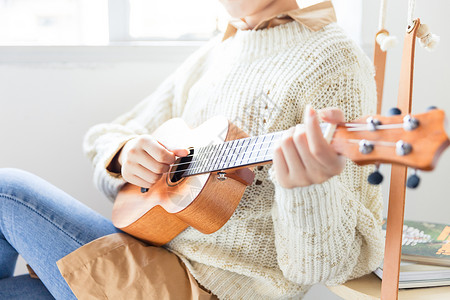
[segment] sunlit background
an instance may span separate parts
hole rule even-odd
[[[173,40],[177,41],[207,40],[218,33],[223,32],[230,17],[218,0],[116,0],[0,0],[0,45],[104,45],[116,42],[149,41],[162,41]],[[317,1],[307,0],[300,3],[301,8]],[[346,18],[342,18],[344,24]]]
[[[102,0],[0,0],[0,43],[4,45],[9,44],[70,45],[102,45],[114,40],[129,41],[134,40],[207,40],[225,26],[228,16],[219,1],[205,0],[192,0],[188,1],[178,0],[161,1],[137,0],[114,1]]]
[[[78,44],[103,44],[108,42],[108,0],[0,0],[0,44],[4,45],[9,44],[57,44],[61,45]]]

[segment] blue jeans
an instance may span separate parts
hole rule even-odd
[[[113,233],[122,232],[114,227],[110,221],[83,204],[44,180],[30,173],[16,169],[0,169],[0,299],[71,299],[77,299],[72,292],[57,268],[56,261],[83,245],[97,238]],[[40,279],[34,279],[27,275],[12,277],[19,253],[33,269]]]

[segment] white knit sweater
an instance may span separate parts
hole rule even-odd
[[[95,165],[94,180],[99,189],[112,200],[124,182],[121,176],[110,173],[104,168],[124,142],[137,135],[152,132],[163,122],[173,117],[182,117],[190,127],[195,127],[215,115],[223,114],[250,135],[257,135],[286,129],[302,121],[304,106],[309,103],[315,108],[338,107],[344,111],[347,119],[351,120],[365,114],[375,113],[376,93],[372,64],[357,45],[346,36],[338,25],[333,22],[315,33],[294,21],[267,29],[239,31],[232,37],[221,43],[221,36],[216,36],[192,55],[148,97],[127,113],[108,124],[100,124],[91,128],[85,137],[84,150]],[[255,169],[255,182],[246,191],[237,209],[225,226],[215,233],[205,235],[190,227],[165,246],[182,259],[199,283],[222,299],[275,299],[300,298],[314,283],[336,284],[364,275],[377,267],[383,255],[383,240],[381,232],[382,200],[379,187],[370,186],[366,179],[372,167],[359,167],[349,161],[343,173],[323,183],[301,188],[287,189],[278,185],[270,164]],[[262,92],[269,93],[270,102],[257,97]]]

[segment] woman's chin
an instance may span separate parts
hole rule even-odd
[[[244,1],[234,0],[220,0],[220,1],[231,17],[236,18],[242,18],[251,14],[251,13],[256,9]]]

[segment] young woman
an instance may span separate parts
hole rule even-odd
[[[175,156],[186,156],[187,149],[164,148],[151,134],[165,120],[181,116],[192,129],[215,115],[224,115],[251,136],[289,129],[275,150],[273,164],[255,168],[255,180],[247,189],[231,219],[216,233],[205,235],[189,227],[163,247],[151,247],[117,229],[107,220],[40,178],[20,170],[4,169],[0,171],[0,298],[22,298],[29,294],[34,299],[53,297],[60,299],[183,299],[257,299],[300,298],[314,283],[337,284],[365,274],[378,267],[383,251],[381,228],[382,201],[379,187],[369,186],[366,180],[371,168],[360,167],[338,155],[321,135],[318,115],[326,122],[339,122],[375,112],[376,93],[371,62],[337,24],[331,2],[324,2],[300,10],[295,0],[222,0],[223,4],[233,18],[224,35],[215,37],[193,54],[146,99],[111,123],[94,126],[85,136],[84,149],[94,166],[94,182],[111,201],[126,182],[150,189],[175,160]],[[12,277],[17,253],[21,254],[39,277],[40,281],[24,276]],[[295,125],[305,123],[305,130]]]

